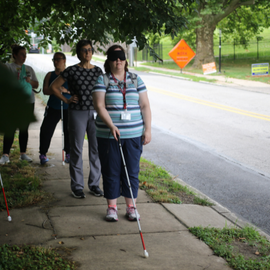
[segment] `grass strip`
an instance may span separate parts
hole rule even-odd
[[[153,72],[166,75],[174,76],[191,80],[192,81],[198,82],[202,81],[205,82],[214,83],[218,80],[214,79],[208,79],[204,77],[200,77],[192,75],[187,74],[183,74],[174,72],[168,72],[161,70],[152,69],[143,67],[135,67],[135,70],[147,72]]]
[[[30,270],[34,269],[61,270],[59,269],[71,270],[76,269],[75,262],[70,261],[65,257],[60,255],[53,249],[49,248],[45,248],[38,246],[37,247],[33,246],[15,246],[17,245],[10,246],[6,244],[0,246],[0,270],[4,270],[25,269]]]
[[[247,226],[242,229],[236,228],[228,228],[226,227],[222,229],[197,227],[189,228],[189,231],[201,240],[205,242],[213,251],[215,255],[222,257],[226,260],[229,266],[236,270],[270,270],[270,242],[264,237],[260,235],[258,231],[252,227]]]
[[[9,208],[23,207],[38,203],[46,197],[47,197],[47,193],[41,190],[41,181],[36,175],[36,171],[27,161],[23,161],[19,160],[20,153],[19,149],[18,140],[18,135],[16,132],[14,142],[9,156],[10,160],[10,163],[0,166],[0,171],[2,179]],[[0,211],[5,211],[6,208],[5,203],[3,196],[0,196]],[[1,134],[0,139],[0,148],[3,149],[3,137]]]
[[[139,182],[140,180],[140,189],[145,190],[148,195],[152,198],[154,202],[165,203],[174,203],[179,204],[183,203],[192,204],[197,204],[205,206],[209,206],[214,205],[206,199],[204,199],[199,197],[187,187],[182,185],[174,180],[174,179],[167,171],[160,167],[159,167],[143,158],[141,158],[140,165]]]

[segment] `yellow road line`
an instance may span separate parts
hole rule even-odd
[[[203,100],[180,94],[152,87],[148,87],[147,86],[148,90],[165,95],[169,96],[188,101],[219,109],[243,115],[268,121],[270,121],[270,116],[256,113],[232,107],[225,105],[214,103],[209,101]]]

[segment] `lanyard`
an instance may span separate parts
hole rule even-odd
[[[127,109],[126,98],[126,73],[125,71],[124,82],[124,86],[122,90],[121,86],[120,88],[119,81],[117,85],[119,89],[123,95],[123,99],[124,107],[125,111]],[[117,83],[117,81],[114,75],[112,73],[112,76],[114,80],[115,83]]]
[[[17,69],[17,79],[20,80],[20,74],[22,70],[22,68],[18,68],[17,66],[16,71]]]

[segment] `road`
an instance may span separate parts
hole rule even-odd
[[[269,148],[270,142],[270,94],[259,93],[214,85],[193,82],[149,74],[141,75],[148,88],[153,116],[153,138],[152,143],[145,147],[143,156],[166,169],[190,185],[196,188],[233,212],[240,218],[251,222],[266,232],[270,234],[270,226],[269,222],[270,214],[270,168],[269,164],[270,156]]]
[[[142,75],[149,90],[149,95],[151,102],[151,106],[153,113],[153,121],[154,125],[178,135],[184,136],[188,140],[206,147],[236,162],[254,169],[270,176],[270,171],[269,160],[270,154],[266,147],[270,145],[270,86],[269,89],[269,94],[257,93],[249,91],[245,91],[232,88],[193,82],[170,78],[152,75]]]
[[[247,220],[270,234],[270,198],[269,194],[270,188],[270,168],[269,164],[270,156],[269,146],[270,142],[270,94],[242,90],[231,87],[225,87],[170,78],[164,76],[138,72],[141,76],[148,88],[153,118],[153,129],[152,142],[144,148],[143,156],[169,171],[230,210],[242,219]],[[52,63],[48,61],[52,56],[42,56],[42,67],[48,66],[51,71]],[[78,59],[67,56],[68,65],[77,63]],[[30,56],[32,62],[34,66],[34,56]]]

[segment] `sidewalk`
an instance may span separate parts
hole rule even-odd
[[[136,222],[130,222],[125,219],[125,205],[123,197],[118,201],[119,221],[114,223],[109,223],[104,220],[107,206],[105,198],[96,197],[87,192],[87,179],[89,168],[87,161],[87,141],[85,141],[83,155],[86,199],[76,199],[71,196],[68,164],[63,167],[61,159],[62,140],[61,135],[61,123],[57,126],[48,155],[50,161],[44,166],[39,165],[38,151],[39,143],[39,130],[43,117],[44,107],[37,97],[35,111],[38,121],[30,125],[29,152],[38,173],[44,180],[43,189],[52,194],[55,200],[48,203],[44,202],[39,205],[22,209],[11,209],[10,214],[13,222],[8,223],[6,212],[0,212],[0,245],[6,243],[11,245],[28,244],[66,248],[71,251],[72,260],[79,262],[81,270],[98,269],[165,269],[198,270],[204,269],[213,270],[223,270],[230,269],[222,258],[215,256],[209,247],[189,233],[188,228],[195,226],[207,226],[221,228],[225,226],[233,226],[234,221],[240,226],[244,226],[245,222],[240,221],[236,216],[218,204],[213,207],[204,207],[196,205],[189,205],[161,204],[153,203],[144,191],[140,190],[137,203],[138,210],[141,216],[141,225],[145,243],[149,255],[148,259],[143,258],[143,250],[137,224]]]

